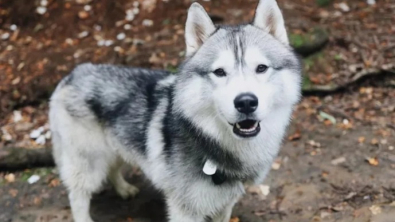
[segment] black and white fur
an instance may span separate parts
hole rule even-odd
[[[59,84],[51,99],[50,106],[50,125],[53,135],[54,155],[62,181],[68,189],[73,217],[76,222],[92,222],[89,212],[91,195],[100,189],[108,177],[118,193],[125,198],[137,194],[138,188],[126,182],[119,171],[123,163],[138,165],[155,186],[165,194],[170,222],[228,222],[233,206],[244,193],[244,184],[262,182],[270,168],[272,162],[277,154],[294,106],[300,97],[300,64],[289,45],[282,15],[275,0],[260,0],[253,23],[248,25],[215,27],[203,7],[194,2],[189,9],[185,32],[187,57],[176,75],[161,71],[106,65],[83,64],[79,66]],[[235,98],[242,93],[254,94],[260,102],[253,113],[241,113],[235,107]],[[235,134],[235,126],[247,119],[252,119],[260,124],[260,132],[247,138]],[[214,175],[207,175],[202,170],[206,160],[216,164],[217,170]],[[263,64],[267,69],[262,73],[257,73],[257,66]],[[218,76],[214,72],[220,68],[225,72],[226,76]]]

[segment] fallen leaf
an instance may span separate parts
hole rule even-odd
[[[240,222],[240,219],[238,217],[235,217],[231,218],[229,222]]]
[[[272,167],[273,170],[277,170],[281,167],[281,163],[279,162],[273,162]]]
[[[318,142],[313,141],[315,140],[309,140],[307,143],[313,147],[317,148],[321,147],[321,144]]]
[[[259,185],[259,187],[263,195],[266,196],[270,193],[270,186],[266,185]]]
[[[346,203],[342,202],[343,203],[340,203],[336,205],[331,208],[333,211],[338,212],[343,211],[345,208]]]
[[[150,63],[155,64],[160,64],[162,61],[159,56],[155,53],[154,53],[150,56],[149,61]]]
[[[366,139],[365,137],[359,137],[358,140],[359,143],[364,143]]]
[[[33,201],[34,204],[36,205],[40,205],[42,203],[42,199],[39,197],[35,197]]]
[[[260,192],[261,192],[259,187],[257,186],[250,186],[247,188],[247,192],[253,194],[260,194]]]
[[[260,217],[266,214],[267,213],[263,210],[257,210],[259,211],[254,211],[254,214],[259,217]]]
[[[16,197],[18,193],[18,190],[14,189],[10,189],[9,192],[9,193],[12,197]]]
[[[298,131],[297,130],[294,134],[288,137],[288,140],[291,141],[299,140],[301,137],[301,133]]]
[[[40,180],[40,176],[38,175],[32,175],[32,176],[27,179],[29,180],[27,180],[29,184],[33,184]]]
[[[15,182],[15,175],[12,173],[5,175],[5,177],[4,177],[7,182],[11,183]]]
[[[380,163],[379,162],[377,158],[366,158],[366,159],[370,165],[375,166],[376,166]]]
[[[338,165],[342,163],[346,162],[346,158],[344,157],[341,157],[337,158],[331,161],[331,164],[334,165]]]
[[[381,213],[381,207],[376,205],[372,205],[369,209],[372,213],[373,215],[377,215]]]
[[[323,219],[331,216],[332,215],[328,212],[324,211],[322,213],[321,211],[320,217]]]
[[[81,19],[85,19],[89,17],[89,13],[85,11],[82,11],[78,12],[78,17]]]
[[[50,182],[49,186],[52,187],[56,187],[60,185],[60,180],[58,179],[52,179]]]
[[[351,129],[353,128],[353,124],[349,121],[350,120],[344,119],[342,123],[340,125],[341,128],[347,130],[347,129]]]
[[[374,145],[378,145],[379,142],[378,139],[374,138],[371,140],[371,144]]]
[[[348,200],[352,198],[356,195],[358,194],[355,192],[350,192],[345,198],[345,200]]]
[[[333,125],[336,124],[336,119],[331,115],[322,111],[319,112],[320,117],[321,117],[326,120],[329,120]]]

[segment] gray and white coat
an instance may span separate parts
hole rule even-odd
[[[208,15],[200,5],[195,2],[189,9],[186,27],[186,59],[175,75],[162,71],[107,65],[82,64],[75,68],[73,72],[62,80],[51,98],[50,107],[50,126],[53,134],[54,156],[63,183],[67,188],[75,222],[92,222],[89,212],[91,195],[100,189],[107,178],[112,182],[117,192],[124,198],[135,195],[139,190],[126,182],[119,171],[123,163],[139,166],[155,187],[163,192],[168,208],[169,222],[228,222],[233,206],[244,193],[244,185],[262,182],[270,168],[272,162],[277,154],[294,106],[300,97],[300,62],[289,46],[283,18],[275,0],[260,0],[253,23],[239,26],[214,26]],[[255,101],[253,109],[246,111],[238,106],[236,101],[242,95],[252,95]],[[208,160],[217,167],[215,175],[207,175],[202,169]],[[255,124],[243,129],[246,120]]]

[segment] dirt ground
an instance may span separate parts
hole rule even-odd
[[[281,152],[272,167],[272,171],[263,184],[247,188],[247,193],[234,209],[232,222],[251,222],[276,221],[293,222],[316,221],[395,222],[395,15],[395,3],[391,0],[378,0],[375,5],[368,5],[366,1],[296,0],[278,0],[284,13],[292,44],[296,48],[302,48],[305,72],[304,91],[305,96],[297,107]],[[0,0],[0,160],[6,147],[37,149],[50,146],[47,122],[47,100],[56,83],[76,65],[83,62],[108,63],[164,69],[175,71],[183,56],[183,26],[190,1],[132,0],[74,0],[22,1]],[[59,181],[55,169],[50,167],[17,171],[0,170],[0,222],[45,222],[72,221],[66,191]],[[92,216],[98,222],[116,221],[135,222],[165,221],[166,215],[162,198],[137,169],[124,169],[128,180],[140,188],[141,192],[135,199],[121,200],[109,185],[92,199]],[[202,2],[217,23],[234,24],[251,20],[257,0],[212,0]],[[311,49],[308,45],[318,39],[325,43]],[[28,183],[32,176],[39,176],[38,182]],[[325,37],[315,35],[317,29]],[[129,9],[135,13],[132,20]]]

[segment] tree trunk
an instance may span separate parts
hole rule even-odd
[[[52,154],[52,149],[50,148],[33,149],[19,148],[10,147],[6,148],[0,149],[0,171],[13,171],[22,170],[30,168],[43,167],[50,167],[54,166],[54,162]]]

